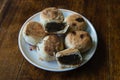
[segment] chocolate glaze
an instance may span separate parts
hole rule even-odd
[[[58,59],[60,63],[68,65],[76,65],[80,63],[81,63],[80,58],[78,55],[72,54],[73,55],[68,55],[60,57]]]
[[[76,26],[76,23],[72,23],[72,26]]]
[[[84,20],[83,18],[77,18],[76,21],[81,22],[85,21]]]
[[[46,27],[45,25],[45,30],[49,32],[54,32],[59,31],[63,29],[64,29],[65,25],[65,23],[61,23],[51,22],[52,23],[47,23]]]
[[[80,37],[81,39],[84,38],[84,34],[81,34]]]
[[[70,32],[74,35],[76,35],[76,32],[74,31]]]

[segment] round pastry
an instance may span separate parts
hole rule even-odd
[[[48,23],[49,22],[55,22],[59,23],[63,22],[64,18],[63,13],[58,9],[54,7],[49,7],[51,8],[47,8],[43,10],[40,14],[40,16],[41,20],[44,25]]]
[[[65,23],[66,21],[67,25],[69,25],[70,32],[71,31],[82,30],[86,30],[86,23],[84,19],[82,18],[83,17],[77,14],[72,14],[74,15],[71,15],[66,18],[65,19]]]
[[[40,23],[36,22],[30,22],[24,27],[23,32],[23,36],[26,42],[32,45],[36,45],[37,43],[41,41],[46,34],[44,30],[44,29]]]
[[[46,61],[50,61],[55,60],[55,53],[61,50],[63,50],[63,44],[59,37],[56,35],[49,35],[45,37],[42,42],[37,44],[37,53],[39,54],[39,58],[42,60]]]
[[[91,48],[92,46],[92,40],[89,34],[87,33],[89,32],[81,31],[74,31],[69,33],[68,33],[66,37],[65,38],[65,44],[67,48],[74,48],[79,49],[81,53],[85,52]]]
[[[60,30],[64,30],[66,26],[66,24],[62,23],[64,19],[63,13],[58,9],[54,7],[49,7],[51,8],[47,8],[42,11],[41,10],[40,16],[40,20],[44,26],[45,30],[47,31],[45,32],[52,33],[63,33],[66,31],[62,31]]]
[[[57,62],[60,66],[61,68],[72,67],[78,67],[82,62],[82,57],[78,49],[74,49],[71,48],[67,49],[66,49],[62,51],[56,53],[56,56]]]

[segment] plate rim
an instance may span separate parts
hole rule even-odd
[[[38,68],[49,71],[58,72],[69,71],[77,68],[79,67],[73,68],[58,69],[60,70],[53,69],[55,70],[49,68],[45,68],[39,65],[38,65],[28,58],[25,53],[22,49],[21,42],[22,32],[25,25],[33,18],[37,15],[40,14],[41,10],[40,12],[38,12],[34,14],[26,20],[22,26],[19,31],[18,38],[18,46],[22,54],[27,61]],[[67,12],[75,13],[81,15],[85,20],[86,21],[90,24],[89,25],[92,29],[92,31],[93,29],[96,37],[96,43],[92,52],[92,54],[90,58],[88,58],[90,59],[84,62],[84,63],[79,66],[80,67],[87,63],[93,56],[94,55],[98,44],[98,40],[97,33],[95,28],[89,20],[85,17],[79,13],[69,10],[65,9],[58,9],[61,10],[64,12],[66,11]]]

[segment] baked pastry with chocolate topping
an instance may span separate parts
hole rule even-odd
[[[40,41],[41,41],[46,34],[44,29],[40,23],[33,21],[35,22],[30,22],[24,27],[23,32],[23,36],[26,42],[30,44],[31,45],[35,45]]]
[[[66,48],[74,48],[79,49],[81,53],[85,52],[91,48],[92,46],[92,41],[91,37],[88,32],[84,31],[75,31],[68,33],[66,37],[65,38],[65,42]]]
[[[69,24],[69,29],[70,31],[83,30],[83,31],[86,30],[86,23],[84,19],[82,18],[83,17],[78,14],[73,14],[65,18],[65,22],[66,22],[68,26]]]
[[[66,32],[68,30],[69,26],[69,25],[64,24],[66,23],[61,23],[51,22],[49,23],[47,23],[46,27],[45,25],[45,29],[47,33],[58,34],[62,34]]]
[[[56,53],[56,55],[57,61],[61,68],[65,68],[68,67],[66,68],[71,67],[78,67],[82,62],[82,57],[78,49],[68,48],[70,49],[66,49],[62,51]]]
[[[63,13],[58,9],[54,7],[48,7],[50,8],[46,8],[40,13],[40,17],[43,24],[45,24],[49,22],[53,22],[62,23],[64,19]]]
[[[55,60],[55,53],[59,51],[64,49],[63,44],[59,37],[56,35],[49,35],[45,37],[42,42],[37,44],[37,53],[39,54],[39,58],[42,60],[47,61],[51,61]]]
[[[47,8],[43,10],[40,14],[40,20],[42,23],[46,31],[46,32],[51,33],[65,33],[66,31],[66,26],[68,29],[68,25],[67,27],[66,24],[63,23],[64,19],[64,16],[62,12],[58,9],[54,7],[49,7],[51,8]]]

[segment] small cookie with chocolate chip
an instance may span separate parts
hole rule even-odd
[[[91,37],[88,32],[84,31],[73,31],[69,33],[68,33],[66,37],[65,38],[65,44],[66,48],[72,48],[79,49],[81,53],[88,51],[92,46],[92,41]]]
[[[68,26],[69,24],[69,27],[70,31],[83,30],[83,31],[86,30],[86,23],[84,19],[82,18],[83,17],[77,14],[73,14],[71,15],[66,18],[65,17],[65,22],[66,22]]]

